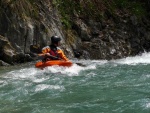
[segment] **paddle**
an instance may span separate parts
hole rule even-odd
[[[50,55],[46,55],[48,57],[54,58],[55,59],[62,60],[62,59],[55,56],[48,54]],[[41,54],[43,53],[37,55],[44,57],[46,56],[44,55],[46,54]]]
[[[83,67],[85,67],[87,66],[81,63],[74,63],[76,64]]]
[[[62,60],[62,59],[55,56],[49,54],[49,55],[46,56],[56,59],[61,60]],[[41,58],[39,59],[43,59],[44,56],[46,55],[42,53],[37,55],[41,57],[43,58]],[[83,67],[85,67],[87,66],[81,63],[74,63],[76,64]]]

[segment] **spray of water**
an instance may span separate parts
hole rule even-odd
[[[120,59],[113,61],[113,62],[121,64],[133,65],[140,64],[150,64],[150,53],[143,53],[143,54],[132,57],[128,57],[121,59]]]
[[[61,75],[74,76],[79,76],[81,71],[92,69],[92,70],[96,69],[98,65],[103,65],[107,64],[111,62],[111,63],[120,64],[135,65],[140,63],[145,64],[150,64],[150,53],[144,53],[141,55],[132,57],[128,57],[121,59],[114,60],[110,61],[104,60],[81,60],[77,62],[79,62],[85,65],[86,66],[80,66],[76,64],[70,67],[53,66],[52,66],[44,68],[43,70],[37,69],[35,67],[31,66],[26,68],[16,69],[12,71],[5,73],[5,78],[10,78],[10,77],[14,79],[26,79],[33,80],[35,82],[39,82],[43,81],[49,78],[38,79],[38,76],[41,76],[45,74],[47,75],[48,74],[60,73]]]

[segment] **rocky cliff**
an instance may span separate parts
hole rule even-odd
[[[40,53],[42,47],[47,46],[50,42],[50,37],[53,35],[57,35],[62,37],[62,48],[65,52],[69,58],[78,57],[85,59],[113,59],[125,57],[139,54],[145,51],[149,51],[150,47],[150,23],[149,4],[150,4],[148,0],[140,1],[142,0],[133,0],[132,2],[127,0],[112,0],[108,1],[104,0],[63,0],[1,0],[0,3],[0,58],[1,62],[0,65],[6,65],[6,63],[10,64],[21,63],[28,61],[32,61],[36,55],[35,53]]]

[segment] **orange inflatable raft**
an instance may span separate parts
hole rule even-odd
[[[56,60],[52,60],[54,61],[48,61],[44,62],[40,61],[35,64],[35,67],[38,68],[44,68],[48,66],[52,66],[56,65],[61,66],[65,66],[69,67],[72,66],[72,62],[68,61]]]

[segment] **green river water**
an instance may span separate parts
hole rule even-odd
[[[111,61],[103,60],[83,60],[77,61],[87,66],[82,67],[75,64],[70,68],[54,66],[46,68],[42,70],[34,68],[34,62],[23,65],[16,66],[10,67],[0,67],[0,113],[150,113],[150,53],[145,53],[140,56],[130,57]]]

